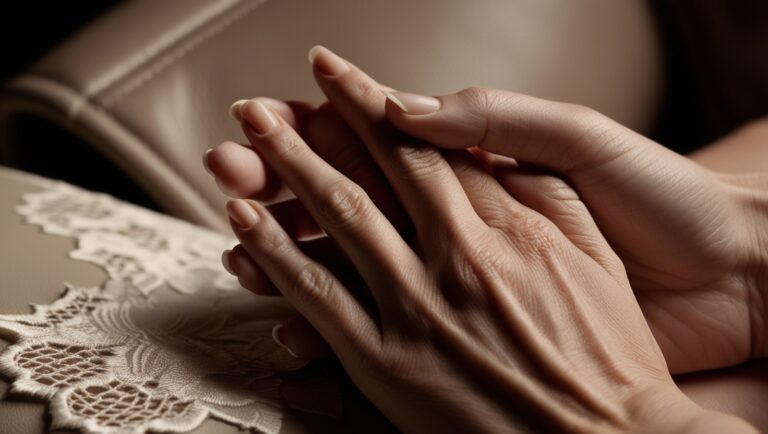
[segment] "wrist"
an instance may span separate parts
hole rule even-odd
[[[741,244],[744,258],[740,266],[740,273],[749,294],[750,318],[752,334],[752,358],[768,357],[768,172],[742,175],[723,175],[722,179],[727,186],[739,215],[739,222],[738,226],[743,232],[743,240]]]
[[[673,384],[664,384],[657,387],[650,388],[635,396],[630,403],[630,410],[633,414],[635,422],[629,431],[639,433],[651,432],[658,433],[693,434],[717,434],[726,432],[736,434],[755,434],[759,432],[756,428],[741,418],[724,413],[704,409],[692,401]]]

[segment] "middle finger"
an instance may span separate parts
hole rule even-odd
[[[458,180],[448,164],[437,149],[400,133],[389,124],[385,116],[385,96],[380,85],[357,68],[323,47],[315,47],[310,52],[316,80],[328,99],[362,139],[388,179],[393,189],[413,221],[420,235],[442,233],[444,229],[472,229],[472,224],[482,227],[482,222],[475,213]]]
[[[360,187],[316,155],[300,136],[275,113],[256,100],[251,100],[241,108],[244,131],[253,145],[276,173],[294,193],[314,218],[340,245],[365,280],[381,308],[391,304],[391,288],[404,288],[413,283],[405,280],[413,276],[423,276],[423,264],[391,224]]]

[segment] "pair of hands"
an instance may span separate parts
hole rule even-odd
[[[331,103],[318,109],[259,99],[233,107],[253,148],[226,143],[206,154],[207,164],[224,190],[235,196],[262,199],[280,194],[280,180],[299,198],[266,208],[255,201],[233,201],[227,204],[240,245],[223,259],[247,289],[284,294],[303,316],[277,330],[278,340],[303,357],[322,354],[328,343],[359,387],[394,422],[405,431],[497,431],[514,426],[588,430],[651,427],[681,430],[740,422],[698,409],[674,387],[664,357],[675,372],[727,365],[758,355],[762,348],[750,304],[758,287],[753,271],[758,252],[750,247],[747,192],[587,109],[496,91],[470,89],[438,100],[398,93],[385,103],[382,87],[350,64],[324,49],[315,49],[313,61],[316,80]],[[555,172],[566,180],[522,168],[504,155]],[[473,151],[453,150],[441,153],[428,144],[448,149],[474,147]],[[632,293],[624,268],[625,264],[637,294]]]

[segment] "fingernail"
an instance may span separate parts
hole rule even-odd
[[[272,335],[273,339],[277,344],[288,352],[292,356],[299,359],[299,356],[294,353],[288,346],[284,344],[280,337],[280,331],[283,327],[283,324],[277,324],[272,330]]]
[[[315,57],[316,57],[318,53],[324,47],[317,45],[312,47],[311,47],[308,53],[308,57],[309,61],[310,64],[314,64]]]
[[[212,149],[209,149],[204,152],[203,157],[203,164],[204,168],[208,174],[214,176],[214,173],[211,171],[208,160],[209,155],[212,151]]]
[[[229,250],[225,250],[222,254],[221,260],[223,266],[227,272],[234,276],[236,276],[236,274],[233,270],[231,264],[229,255],[233,251]]]
[[[234,199],[227,202],[226,207],[229,215],[232,220],[243,229],[249,229],[256,225],[259,219],[258,215],[251,205],[242,199]]]
[[[321,46],[313,46],[309,52],[309,57],[310,63],[314,65],[320,73],[326,76],[331,77],[339,75],[349,70],[350,68],[348,64],[340,57],[326,48]]]
[[[257,100],[251,100],[250,102],[241,108],[241,117],[245,119],[252,128],[256,134],[262,135],[267,133],[278,126],[278,120],[274,112],[267,107],[261,102]]]
[[[229,115],[234,119],[237,121],[241,121],[241,116],[240,111],[242,107],[248,100],[242,99],[233,103],[229,108]]]
[[[423,115],[435,112],[440,108],[440,102],[437,98],[421,95],[403,92],[385,92],[386,97],[404,112],[410,115]]]
[[[225,195],[231,197],[236,197],[241,196],[241,195],[227,187],[224,183],[224,182],[219,179],[221,178],[215,177],[214,179],[216,184],[221,192]]]

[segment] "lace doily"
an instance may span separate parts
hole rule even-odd
[[[77,247],[69,253],[72,258],[97,264],[108,273],[108,280],[99,287],[83,287],[68,283],[62,297],[48,305],[35,305],[30,315],[0,315],[0,329],[15,341],[0,354],[0,371],[12,379],[11,392],[49,401],[53,428],[73,428],[89,433],[140,434],[148,431],[187,432],[210,416],[243,428],[271,434],[279,432],[282,415],[278,372],[298,369],[303,364],[278,347],[271,338],[272,326],[294,314],[292,310],[276,298],[257,297],[241,289],[220,265],[220,252],[234,244],[235,240],[116,200],[108,196],[87,192],[63,183],[50,182],[40,191],[26,194],[17,210],[28,222],[40,226],[45,232],[77,239]]]

